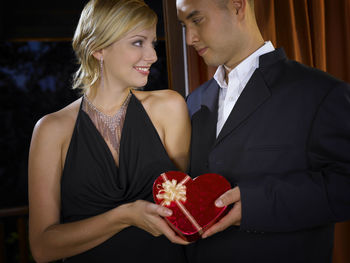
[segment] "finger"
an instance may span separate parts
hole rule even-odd
[[[167,217],[172,215],[173,211],[172,213],[172,210],[162,206],[158,206],[157,211],[156,209],[157,214],[163,217]]]
[[[171,216],[172,214],[172,210],[162,206],[151,203],[149,203],[146,209],[147,212],[150,213],[159,215],[163,217]]]
[[[166,220],[162,220],[159,224],[160,229],[162,232],[171,242],[182,245],[188,245],[189,243],[190,242],[186,241],[176,234],[176,232],[172,229],[171,228],[165,221]]]
[[[207,230],[205,232],[202,236],[202,238],[206,238],[217,233],[222,231],[231,226],[237,224],[240,220],[240,215],[238,211],[231,210],[230,212],[219,221]]]
[[[215,201],[215,205],[218,207],[222,207],[227,206],[240,200],[240,192],[238,187],[236,187],[234,188],[229,190],[222,195]]]
[[[153,229],[149,230],[148,232],[154,236],[154,237],[158,237],[162,235],[162,233]]]
[[[222,231],[231,225],[224,221],[220,221],[214,225],[207,230],[206,230],[202,236],[202,238],[206,238],[215,234]]]
[[[191,243],[187,241],[186,241],[179,236],[175,234],[164,234],[172,243],[182,245],[187,245]]]
[[[164,234],[172,243],[183,245],[187,245],[191,243],[187,241],[186,241],[178,235],[170,228],[169,231],[165,231]]]

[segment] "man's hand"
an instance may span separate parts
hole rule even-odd
[[[215,201],[215,205],[218,207],[228,206],[229,205],[234,204],[234,205],[227,215],[222,218],[222,219],[207,230],[205,232],[202,236],[202,238],[205,238],[210,236],[216,233],[220,232],[233,225],[237,225],[236,226],[240,225],[242,213],[241,215],[241,204],[240,191],[238,186],[232,189],[231,189],[226,192]]]

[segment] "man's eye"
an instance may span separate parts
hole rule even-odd
[[[197,18],[195,19],[194,19],[191,21],[195,24],[197,24],[201,22],[202,20],[202,18]]]

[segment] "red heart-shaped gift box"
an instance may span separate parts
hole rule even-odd
[[[169,171],[164,173],[155,180],[153,187],[153,196],[156,203],[164,206],[172,210],[173,214],[166,219],[172,228],[184,239],[191,242],[200,238],[202,233],[225,215],[228,211],[226,206],[220,208],[216,207],[214,203],[216,199],[231,188],[230,184],[222,175],[211,173],[201,175],[192,180],[187,174],[176,171]]]

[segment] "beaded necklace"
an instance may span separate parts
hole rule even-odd
[[[114,115],[110,116],[105,114],[95,107],[89,100],[84,93],[83,100],[83,109],[88,115],[104,139],[110,143],[119,157],[119,153],[121,134],[126,114],[126,110],[131,97],[131,91],[124,101],[120,108]]]

